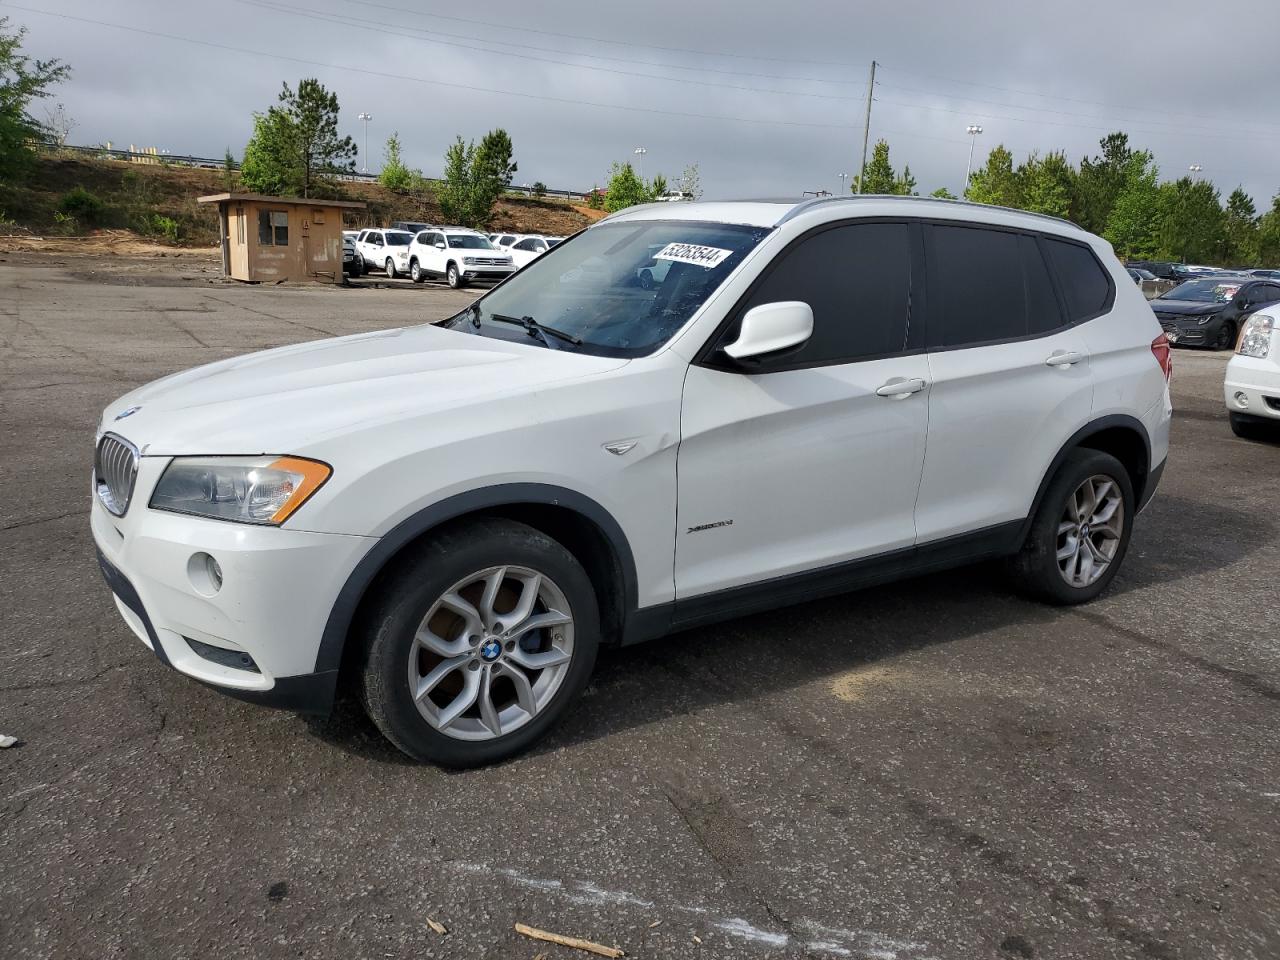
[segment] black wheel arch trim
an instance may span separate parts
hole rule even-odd
[[[1045,471],[1030,510],[1023,524],[1021,539],[1025,539],[1036,516],[1049,486],[1066,458],[1072,450],[1086,445],[1084,441],[1108,429],[1121,428],[1133,431],[1142,439],[1146,453],[1146,475],[1142,478],[1132,478],[1137,508],[1141,509],[1149,499],[1148,492],[1154,492],[1154,481],[1158,482],[1159,474],[1154,469],[1150,434],[1142,421],[1130,415],[1122,414],[1110,414],[1091,421],[1075,432],[1062,446]],[[1163,470],[1163,461],[1159,466]]]
[[[585,494],[551,484],[521,482],[495,485],[464,492],[429,505],[401,521],[378,541],[357,564],[334,601],[322,635],[315,666],[316,674],[337,671],[341,664],[348,634],[357,609],[373,581],[391,559],[407,544],[433,529],[453,519],[487,509],[529,505],[562,507],[578,514],[595,525],[611,545],[622,577],[624,630],[628,632],[637,606],[638,591],[634,557],[622,527],[608,510]]]

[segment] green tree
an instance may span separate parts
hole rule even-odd
[[[1100,140],[1101,154],[1093,158],[1083,158],[1076,178],[1070,213],[1072,219],[1090,232],[1101,233],[1105,228],[1113,206],[1126,185],[1134,152],[1129,146],[1127,133],[1113,132]]]
[[[222,175],[224,188],[226,192],[231,192],[235,189],[236,181],[236,164],[234,155],[228,145],[225,150]]]
[[[918,195],[916,190],[917,182],[911,173],[909,165],[905,165],[901,176],[895,178],[892,193],[899,195]]]
[[[853,186],[853,193],[874,194],[893,194],[897,192],[898,180],[890,160],[890,150],[886,140],[880,139],[874,145],[871,158],[867,163],[859,179]]]
[[[381,185],[389,190],[397,192],[404,192],[409,189],[413,181],[413,172],[403,162],[401,154],[401,145],[398,135],[398,131],[393,131],[392,135],[387,139],[384,149],[384,162],[378,178]]]
[[[933,198],[953,200],[959,199],[955,195],[950,192],[945,186],[938,188],[929,195]]]
[[[656,173],[652,179],[649,186],[650,199],[656,199],[665,195],[669,190],[669,185],[665,176],[660,173]]]
[[[331,93],[315,78],[300,80],[296,93],[284,82],[276,105],[263,114],[254,114],[254,133],[246,148],[240,181],[250,190],[267,193],[285,193],[306,196],[335,189],[330,177],[337,174],[354,172],[356,149],[353,138],[338,136],[339,103],[336,94]]]
[[[589,209],[597,210],[602,209],[604,205],[604,200],[603,195],[598,185],[594,185],[587,197],[587,201]]]
[[[1218,191],[1211,182],[1184,177],[1176,181],[1160,185],[1160,220],[1159,245],[1162,258],[1192,262],[1216,261],[1222,258],[1224,239],[1224,216]]]
[[[459,135],[446,153],[445,172],[439,198],[444,216],[455,223],[478,228],[486,226],[490,220],[495,202],[509,185],[518,167],[512,158],[513,147],[509,136],[502,128],[487,133],[478,146],[473,141],[465,143]]]
[[[39,139],[48,133],[45,125],[35,119],[29,112],[32,101],[50,96],[50,87],[67,79],[71,68],[57,60],[33,60],[21,53],[26,31],[22,26],[11,32],[8,17],[0,17],[0,178],[14,177],[28,166],[33,156],[29,141]]]
[[[1012,153],[1000,143],[991,151],[984,166],[972,172],[965,193],[966,199],[977,202],[1010,207],[1019,207],[1021,201],[1018,178],[1014,171]]]
[[[652,199],[648,188],[636,174],[630,162],[620,163],[615,162],[610,169],[610,177],[604,202],[604,209],[610,213],[638,204],[647,203]]]
[[[1241,187],[1237,187],[1228,198],[1224,221],[1225,251],[1224,255],[1225,265],[1248,266],[1256,264],[1259,254],[1259,227],[1256,208],[1252,200]]]
[[[542,198],[546,196],[547,192],[547,186],[541,181],[536,181],[532,186],[532,195],[536,198]]]
[[[1125,183],[1112,206],[1103,235],[1113,246],[1122,259],[1150,259],[1158,255],[1162,212],[1161,196],[1157,168],[1150,153],[1138,150],[1131,156],[1125,177]]]
[[[1259,251],[1258,261],[1260,265],[1270,267],[1280,267],[1280,191],[1272,199],[1272,208],[1259,219],[1258,235]]]
[[[1041,159],[1034,153],[1017,169],[1018,189],[1018,206],[1029,211],[1063,217],[1069,216],[1074,184],[1075,172],[1062,152],[1051,152]]]

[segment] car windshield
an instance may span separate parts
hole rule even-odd
[[[408,246],[412,238],[410,234],[406,233],[389,231],[384,234],[386,244],[393,246]]]
[[[472,249],[493,249],[492,245],[487,238],[479,235],[461,234],[449,234],[447,238],[448,246],[453,248]]]
[[[1240,283],[1225,282],[1220,279],[1198,279],[1184,282],[1164,293],[1160,299],[1180,300],[1198,302],[1224,302],[1230,300],[1239,289]]]
[[[493,315],[529,319],[581,339],[581,344],[537,340],[551,348],[575,350],[600,356],[631,357],[647,355],[670,339],[768,233],[771,228],[685,221],[634,221],[596,226],[558,245],[443,325],[495,338],[527,340],[528,334],[510,323],[492,320]],[[647,282],[640,277],[645,268],[661,265],[663,270],[651,270]]]

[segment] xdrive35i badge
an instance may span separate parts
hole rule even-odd
[[[686,533],[694,533],[716,528],[729,526],[733,524],[733,519],[727,519],[694,526],[688,528]]]

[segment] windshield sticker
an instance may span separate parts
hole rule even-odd
[[[1227,300],[1234,296],[1239,289],[1239,285],[1220,285],[1215,288],[1215,293],[1221,300]]]
[[[709,269],[716,267],[731,255],[734,251],[720,248],[684,243],[670,243],[653,255],[654,260],[666,260],[700,266]]]

